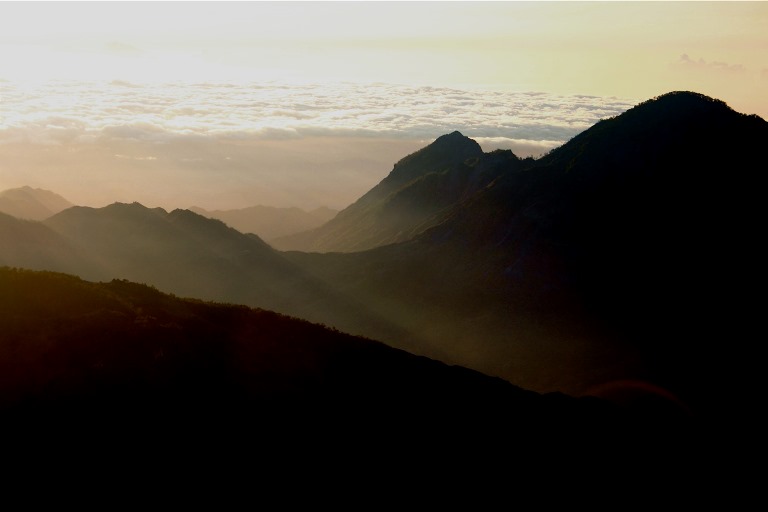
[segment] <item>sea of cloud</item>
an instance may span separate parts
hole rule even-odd
[[[510,149],[521,157],[542,155],[602,119],[617,115],[639,102],[635,99],[527,92],[411,86],[381,83],[289,84],[285,83],[183,82],[150,83],[65,81],[30,83],[0,82],[0,187],[19,184],[64,188],[83,203],[92,202],[82,190],[73,191],[73,183],[87,183],[94,195],[100,190],[113,195],[103,199],[136,197],[161,204],[198,205],[211,208],[241,207],[252,203],[344,207],[384,177],[396,161],[441,135],[457,130],[479,142],[484,150]],[[149,196],[145,181],[151,175],[159,180]],[[42,147],[34,159],[24,153]],[[78,176],[62,176],[63,169]]]
[[[42,143],[89,142],[105,137],[160,141],[182,136],[277,139],[313,136],[348,136],[430,139],[455,130],[493,145],[523,141],[544,146],[561,144],[601,119],[619,114],[635,104],[637,100],[578,95],[566,96],[532,92],[512,92],[380,84],[181,83],[138,84],[124,81],[98,82],[70,82],[29,84],[0,82],[1,119],[0,138],[3,142],[24,140]]]

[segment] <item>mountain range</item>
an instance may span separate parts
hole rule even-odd
[[[50,191],[42,189],[26,186],[17,188],[9,189],[0,192],[0,213],[4,213],[19,218],[31,220],[42,220],[54,214],[64,210],[75,205],[61,196]]]
[[[188,210],[171,211],[120,202],[103,208],[72,207],[38,222],[0,215],[0,265],[65,272],[95,281],[122,279],[148,284],[179,296],[267,309],[382,342],[415,355],[466,368],[534,392],[600,397],[624,404],[662,403],[682,414],[714,420],[750,414],[746,397],[759,387],[747,365],[754,360],[757,305],[744,295],[742,286],[757,277],[758,183],[768,128],[764,119],[735,112],[721,101],[691,92],[672,92],[647,101],[614,118],[603,120],[539,159],[520,159],[510,151],[483,152],[475,141],[455,131],[397,162],[389,176],[357,201],[320,226],[269,242]]]

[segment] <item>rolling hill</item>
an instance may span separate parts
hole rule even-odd
[[[148,208],[138,203],[116,203],[103,208],[73,207],[46,220],[45,225],[64,237],[97,263],[98,272],[83,272],[77,274],[90,279],[121,278],[152,285],[180,296],[243,304],[272,310],[326,324],[351,333],[377,333],[388,337],[400,332],[393,324],[354,300],[350,300],[330,286],[310,276],[255,235],[245,235],[218,220],[205,218],[188,210],[166,211],[160,208]],[[8,263],[22,267],[21,262]]]
[[[493,377],[398,350],[381,343],[261,309],[179,298],[130,281],[89,282],[67,274],[0,267],[0,415],[6,435],[12,432],[18,447],[32,441],[37,446],[71,446],[78,457],[108,454],[102,464],[119,467],[124,448],[156,458],[160,453],[175,457],[167,467],[183,466],[185,460],[237,460],[248,455],[261,464],[355,463],[341,471],[364,469],[381,474],[393,463],[417,463],[420,468],[472,474],[474,463],[490,464],[488,471],[507,473],[492,462],[509,457],[520,462],[522,454],[563,458],[577,454],[614,468],[617,463],[630,468],[650,452],[670,463],[684,463],[678,451],[692,440],[689,420],[665,408],[624,408],[596,398],[574,398],[559,394],[537,394]],[[635,437],[640,433],[653,444]]]

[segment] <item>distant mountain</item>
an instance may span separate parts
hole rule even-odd
[[[97,280],[119,278],[155,285],[164,291],[182,296],[261,307],[333,326],[351,333],[375,333],[390,336],[399,331],[376,313],[336,292],[334,287],[309,276],[255,235],[245,235],[217,220],[207,218],[187,210],[179,209],[167,212],[161,208],[148,208],[138,203],[115,203],[104,208],[72,207],[44,221],[44,226],[57,233],[95,262],[94,271],[78,272],[81,276]],[[6,264],[23,266],[24,259]]]
[[[307,232],[275,239],[271,242],[277,249],[322,252],[338,251],[343,252],[357,251],[406,240],[435,224],[434,218],[445,209],[470,196],[496,178],[501,169],[500,161],[511,167],[521,166],[521,161],[510,151],[500,151],[481,160],[484,153],[477,143],[457,131],[440,137],[428,146],[400,160],[386,178],[358,200],[322,226]]]
[[[42,220],[50,216],[74,205],[59,195],[47,190],[25,186],[20,188],[8,189],[0,192],[0,213],[4,213],[21,219],[34,220]]]
[[[194,457],[195,465],[215,454],[267,464],[289,460],[291,465],[313,464],[321,453],[321,464],[355,461],[349,470],[390,471],[381,461],[418,462],[418,470],[443,468],[459,474],[487,471],[505,475],[506,469],[494,462],[547,456],[547,464],[587,457],[599,470],[638,467],[638,461],[690,464],[688,448],[700,451],[684,418],[621,408],[595,398],[574,398],[559,394],[540,395],[474,371],[409,354],[374,341],[263,310],[181,299],[123,279],[96,284],[64,274],[0,268],[0,410],[5,435],[13,435],[14,446],[73,446],[79,456],[109,455],[104,463],[122,464],[111,457],[128,449],[155,456],[158,449],[174,467]]]
[[[49,270],[70,272],[95,278],[107,277],[102,272],[98,263],[71,241],[65,237],[37,221],[23,220],[0,212],[0,265],[15,266],[38,270]]]
[[[280,208],[257,205],[249,208],[226,210],[214,210],[210,211],[199,207],[191,207],[190,210],[203,216],[220,220],[243,233],[253,233],[268,242],[275,238],[282,237],[315,228],[332,219],[339,211],[324,207],[308,211],[298,208]]]

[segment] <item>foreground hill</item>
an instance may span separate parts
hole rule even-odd
[[[615,459],[614,463],[634,465],[642,454],[636,434],[685,443],[693,431],[685,418],[662,409],[625,409],[594,398],[573,398],[559,394],[541,395],[479,373],[397,350],[380,343],[265,310],[179,298],[124,280],[96,283],[59,273],[26,271],[4,267],[0,269],[0,410],[4,432],[18,425],[22,436],[35,435],[37,444],[60,440],[76,446],[79,456],[89,446],[107,453],[126,443],[146,451],[146,444],[164,452],[181,447],[186,456],[207,456],[205,449],[236,449],[261,458],[271,452],[299,463],[319,449],[331,457],[358,456],[358,468],[379,466],[382,456],[397,454],[398,462],[421,460],[422,469],[446,462],[460,471],[464,462],[519,456],[532,448],[537,455],[573,453]],[[669,443],[654,454],[676,462],[682,445]]]
[[[253,233],[268,242],[276,238],[283,237],[315,228],[329,221],[339,212],[326,207],[317,208],[308,212],[299,208],[280,208],[258,205],[246,208],[226,210],[208,210],[198,207],[192,207],[188,209],[205,217],[217,219],[243,233]]]
[[[74,205],[61,196],[50,191],[42,189],[25,186],[20,188],[8,189],[0,192],[0,213],[4,213],[21,219],[34,220],[42,220]]]

